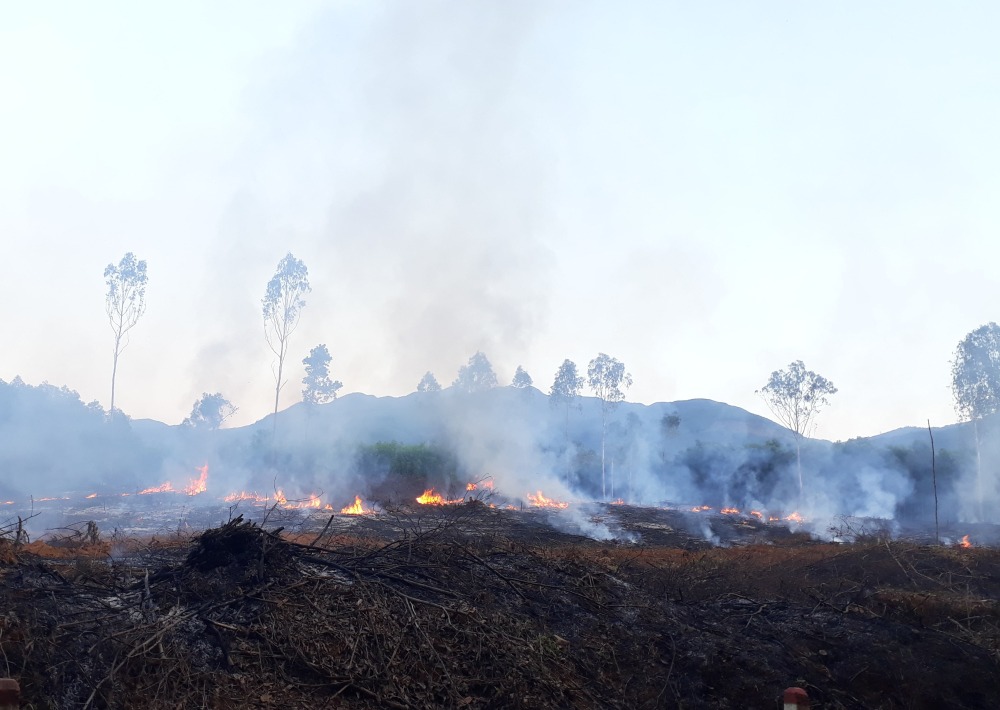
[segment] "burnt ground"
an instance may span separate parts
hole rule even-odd
[[[78,526],[47,542],[15,543],[13,531],[0,544],[0,671],[20,679],[23,701],[35,708],[318,707],[407,708],[776,708],[782,689],[793,684],[808,689],[815,708],[980,708],[1000,705],[1000,551],[988,547],[958,548],[928,544],[917,537],[892,540],[876,525],[846,522],[854,543],[819,543],[803,533],[745,518],[623,506],[593,507],[577,519],[567,513],[495,510],[474,502],[432,510],[395,510],[372,516],[312,515],[256,511],[255,523],[238,514],[219,525],[220,511],[205,512],[214,527],[192,535],[183,527],[151,537]],[[596,520],[632,541],[599,541],[583,535]]]

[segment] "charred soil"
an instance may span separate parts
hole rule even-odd
[[[428,514],[396,511],[343,531],[332,517],[317,529],[279,530],[238,517],[192,537],[82,545],[49,556],[47,546],[2,545],[0,671],[20,680],[23,702],[36,708],[317,707],[406,708],[775,708],[783,688],[795,684],[808,689],[815,708],[976,708],[1000,706],[1000,552],[877,540],[837,546],[788,535],[721,548],[666,538],[651,544],[603,542],[557,532],[542,519],[471,503]]]

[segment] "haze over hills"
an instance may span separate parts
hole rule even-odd
[[[13,500],[74,491],[133,491],[171,481],[178,491],[199,465],[210,465],[209,494],[217,499],[232,491],[284,489],[289,497],[319,495],[334,502],[360,495],[402,501],[423,485],[459,493],[467,482],[489,477],[506,499],[518,501],[537,489],[564,499],[622,499],[643,504],[684,503],[778,510],[799,509],[819,520],[842,514],[924,522],[933,519],[931,453],[926,429],[910,428],[846,442],[805,439],[802,449],[803,489],[798,489],[792,433],[772,421],[728,404],[701,399],[643,405],[623,401],[608,414],[603,473],[601,401],[583,396],[566,409],[535,388],[498,387],[473,394],[453,388],[392,398],[350,394],[323,405],[297,404],[245,427],[214,430],[120,417],[109,424],[101,407],[84,404],[72,390],[45,385],[33,387],[17,381],[0,385],[0,495]],[[934,430],[940,514],[943,520],[993,520],[997,497],[995,436],[984,436],[983,507],[979,507],[970,425],[954,425]],[[995,430],[995,422],[987,420],[979,426]]]

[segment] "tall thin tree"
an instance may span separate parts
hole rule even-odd
[[[787,369],[774,371],[765,386],[757,391],[779,422],[792,431],[796,449],[797,470],[800,496],[804,488],[801,461],[801,442],[811,431],[815,423],[815,418],[821,408],[829,404],[829,397],[838,391],[832,382],[812,371],[807,370],[801,360],[790,363]]]
[[[572,405],[577,402],[584,384],[584,378],[578,374],[577,365],[572,361],[566,358],[557,371],[552,385],[549,392],[551,405],[556,406],[563,406],[565,418],[564,435],[564,444],[567,460],[567,478],[569,474],[569,412]]]
[[[601,451],[602,473],[602,497],[607,499],[606,482],[606,442],[608,417],[614,409],[625,397],[625,391],[631,386],[633,381],[631,375],[625,371],[625,366],[619,361],[602,352],[588,364],[588,385],[601,402],[602,428]]]
[[[1000,327],[993,321],[970,332],[957,346],[952,366],[952,387],[956,411],[961,419],[972,423],[975,442],[977,472],[976,481],[977,514],[981,520],[983,516],[983,485],[981,439],[984,419],[1000,411]]]
[[[132,252],[127,252],[117,265],[111,263],[104,269],[104,275],[108,289],[106,296],[106,310],[114,337],[113,366],[111,384],[111,399],[109,417],[113,419],[115,411],[117,367],[120,355],[129,343],[129,332],[136,324],[145,311],[145,297],[147,282],[147,266],[145,260],[137,260]]]
[[[311,290],[308,279],[308,270],[304,263],[289,252],[278,264],[275,274],[268,283],[262,304],[265,338],[268,345],[277,357],[277,367],[272,366],[276,381],[274,402],[275,428],[281,390],[285,383],[283,366],[287,355],[290,337],[298,325],[301,312],[305,305],[305,297]]]

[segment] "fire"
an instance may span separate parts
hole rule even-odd
[[[280,489],[276,491],[275,498],[276,503],[283,508],[290,509],[318,509],[322,508],[322,503],[319,496],[315,494],[310,494],[307,500],[294,501],[289,502],[282,489]]]
[[[156,493],[173,492],[174,490],[170,481],[157,486],[144,489],[138,492],[139,495],[144,495]]]
[[[192,496],[205,492],[207,490],[208,464],[206,464],[195,470],[199,470],[200,476],[196,479],[191,479],[188,486],[183,490],[187,495]]]
[[[422,495],[416,498],[417,502],[423,505],[444,505],[446,502],[444,498],[440,495],[435,493],[433,488],[424,491]]]
[[[353,504],[342,508],[340,512],[343,514],[354,515],[361,515],[374,512],[371,510],[366,510],[363,506],[363,502],[360,496],[356,496]]]
[[[751,510],[749,514],[754,517],[758,518],[758,519],[763,521],[764,519],[764,514],[760,511],[755,510]]]
[[[803,516],[797,512],[793,512],[784,519],[790,522],[800,523],[804,522]]]
[[[738,515],[741,511],[736,508],[728,507],[726,508],[722,508],[720,512],[727,515]]]
[[[540,490],[535,495],[527,494],[526,497],[531,505],[537,507],[564,509],[569,507],[569,503],[552,500],[544,496]]]
[[[625,505],[625,501],[621,498],[618,498],[610,502],[611,505]]]
[[[701,506],[695,506],[690,510],[693,512],[702,512],[712,510],[712,506],[703,505]]]
[[[223,498],[224,502],[231,503],[246,501],[262,504],[268,502],[268,497],[259,495],[258,493],[250,491],[240,491],[229,494]]]
[[[969,539],[970,536],[965,534],[959,544],[962,548],[970,548],[973,546]]]
[[[468,483],[466,487],[466,491],[473,491],[477,490],[478,487],[476,483],[472,482]]]
[[[96,498],[98,494],[97,493],[93,493],[86,496],[84,497],[87,499],[92,499]]]

